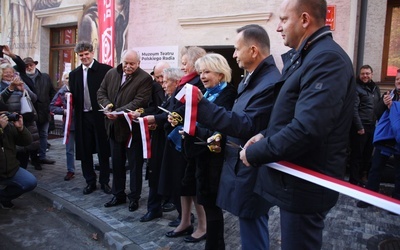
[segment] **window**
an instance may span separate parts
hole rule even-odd
[[[400,67],[400,12],[400,1],[396,0],[388,0],[388,1],[385,30],[384,43],[383,52],[382,77],[382,81],[394,81],[397,71]]]
[[[61,87],[62,83],[61,79],[63,72],[68,72],[75,68],[76,57],[75,56],[74,49],[77,39],[77,27],[76,26],[72,27],[57,28],[51,29],[50,42],[50,66],[49,73],[54,86],[57,87]]]

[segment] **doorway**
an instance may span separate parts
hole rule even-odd
[[[200,46],[203,48],[208,52],[212,52],[220,54],[225,57],[228,63],[232,70],[232,79],[231,83],[236,89],[238,85],[242,79],[244,75],[245,71],[242,69],[240,69],[236,61],[233,57],[234,50],[234,46]]]

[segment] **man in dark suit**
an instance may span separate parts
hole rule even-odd
[[[123,52],[121,61],[122,63],[107,73],[97,93],[98,102],[106,109],[105,115],[107,116],[106,125],[107,134],[110,140],[113,171],[113,178],[112,193],[114,196],[110,201],[104,204],[105,207],[110,207],[126,203],[125,182],[126,184],[126,170],[125,166],[126,160],[128,160],[130,175],[130,193],[127,195],[130,201],[129,206],[129,211],[134,211],[138,209],[142,186],[142,172],[144,160],[139,125],[136,123],[132,123],[132,132],[128,123],[123,115],[116,114],[108,111],[126,112],[130,110],[135,110],[146,107],[151,97],[152,87],[152,79],[150,75],[140,68],[140,55],[135,50],[128,50]],[[131,138],[131,145],[128,144]]]
[[[237,61],[239,67],[247,71],[247,75],[238,86],[238,94],[231,112],[210,102],[206,98],[202,98],[198,105],[198,114],[197,121],[215,130],[227,135],[227,141],[233,142],[239,145],[244,145],[249,138],[267,127],[274,99],[274,83],[280,78],[280,74],[270,53],[270,41],[267,33],[260,25],[248,25],[238,29],[235,44],[235,51],[233,56]],[[242,249],[268,249],[269,245],[268,230],[268,211],[271,204],[253,192],[258,170],[247,168],[239,159],[240,148],[225,146],[225,161],[222,170],[217,201],[218,206],[239,217]]]
[[[281,249],[322,249],[324,220],[329,211],[336,203],[339,196],[338,192],[266,166],[264,164],[277,161],[288,161],[314,171],[339,179],[343,179],[345,172],[347,143],[353,115],[355,92],[355,80],[352,62],[344,50],[334,41],[329,27],[325,26],[327,9],[326,0],[284,0],[278,12],[280,20],[276,31],[281,33],[285,45],[293,49],[282,55],[284,66],[281,79],[275,84],[280,90],[275,101],[268,128],[251,139],[240,153],[240,158],[249,169],[258,169],[258,176],[254,190],[258,194],[280,208]]]
[[[75,51],[81,60],[82,64],[71,72],[69,76],[69,86],[72,94],[75,119],[76,159],[81,160],[82,170],[87,185],[83,190],[83,194],[90,194],[97,188],[96,183],[96,174],[94,170],[93,157],[93,153],[98,153],[100,172],[99,182],[103,191],[108,194],[112,193],[109,185],[110,169],[109,159],[110,155],[110,148],[104,124],[104,113],[97,111],[102,108],[98,105],[97,98],[97,92],[105,75],[112,67],[108,65],[100,63],[93,58],[94,56],[93,46],[87,42],[80,42],[75,46]]]

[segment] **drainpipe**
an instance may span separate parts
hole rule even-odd
[[[364,59],[365,39],[366,28],[367,10],[368,0],[361,0],[361,4],[360,9],[361,7],[360,14],[359,31],[358,40],[357,55],[357,59],[356,72],[358,72],[358,71],[363,64]]]

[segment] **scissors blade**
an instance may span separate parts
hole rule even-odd
[[[231,147],[234,148],[239,149],[243,149],[243,147],[231,141],[227,141],[226,145]]]
[[[198,142],[194,142],[194,144],[199,145],[208,145],[209,143],[202,141]]]
[[[171,115],[173,114],[168,110],[162,107],[158,106],[159,109]]]

